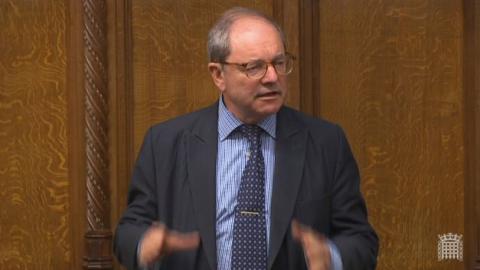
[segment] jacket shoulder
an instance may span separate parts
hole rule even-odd
[[[198,110],[196,111],[181,115],[163,122],[157,123],[151,126],[149,132],[154,136],[158,134],[168,135],[167,134],[173,135],[184,132],[193,130],[196,126],[201,125],[201,122],[206,121],[216,121],[218,113],[218,103]]]
[[[288,107],[282,108],[282,113],[288,115],[288,118],[297,123],[303,128],[307,130],[314,138],[328,141],[334,139],[338,139],[338,136],[344,136],[343,129],[339,125],[335,123],[325,119],[308,115],[295,109]]]

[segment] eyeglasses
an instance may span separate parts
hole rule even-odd
[[[248,77],[254,79],[259,79],[263,77],[266,73],[269,65],[270,65],[274,68],[278,75],[286,75],[292,72],[293,68],[293,62],[295,59],[295,57],[289,53],[285,53],[284,55],[278,57],[270,62],[266,62],[262,60],[258,60],[245,63],[235,63],[229,62],[223,61],[225,62],[219,62],[220,64],[237,66],[241,72],[242,72]]]

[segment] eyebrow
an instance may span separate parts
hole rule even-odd
[[[282,57],[285,57],[286,56],[286,52],[279,54],[273,57],[271,61],[272,62],[277,60]],[[246,62],[245,63],[245,64],[249,63],[253,63],[259,61],[266,62],[270,62],[268,61],[263,59],[257,58],[258,59],[253,59]]]

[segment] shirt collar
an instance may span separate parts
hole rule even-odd
[[[221,96],[219,102],[219,110],[218,124],[219,140],[222,141],[226,139],[236,128],[244,123],[234,116],[234,114],[229,111],[223,101],[223,96]],[[259,126],[272,137],[275,139],[276,137],[276,114],[272,114],[257,124]]]

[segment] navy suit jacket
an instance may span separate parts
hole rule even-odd
[[[310,117],[285,106],[277,113],[277,135],[275,149],[276,161],[273,181],[270,240],[268,264],[269,269],[307,269],[303,249],[291,236],[291,220],[296,219],[328,237],[338,247],[345,270],[367,270],[375,268],[378,249],[378,238],[368,222],[366,207],[360,191],[360,181],[358,169],[342,129],[338,126],[316,118]],[[143,234],[153,221],[161,221],[171,229],[184,232],[198,231],[200,235],[200,246],[195,250],[175,253],[162,258],[161,264],[155,265],[154,269],[186,269],[217,270],[216,245],[216,165],[218,138],[218,103],[209,107],[154,126],[147,133],[135,166],[128,197],[128,206],[116,229],[113,249],[119,261],[130,269],[137,269],[137,246]]]

